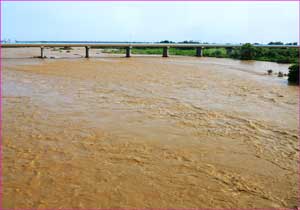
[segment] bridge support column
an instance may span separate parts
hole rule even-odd
[[[198,57],[202,57],[203,55],[203,47],[197,47],[196,50],[196,56]]]
[[[163,53],[162,57],[169,57],[169,47],[168,46],[163,48]]]
[[[85,49],[85,58],[89,58],[89,51],[90,47],[88,46],[86,46]]]
[[[133,47],[130,46],[128,47],[126,47],[126,57],[131,57],[131,48]]]
[[[44,47],[42,45],[41,47],[40,50],[41,48],[41,53],[40,58],[44,58]]]

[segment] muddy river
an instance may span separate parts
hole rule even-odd
[[[101,54],[101,50],[92,50],[90,59],[82,58],[84,49],[73,49],[70,53],[46,50],[46,54],[57,59],[39,59],[30,57],[39,55],[39,49],[27,49],[2,49],[2,69],[3,187],[3,208],[198,208],[213,208],[293,207],[297,205],[297,162],[299,151],[297,132],[298,120],[298,87],[288,85],[285,78],[279,78],[275,75],[266,75],[267,70],[287,72],[289,65],[266,62],[244,61],[226,59],[173,56],[166,58],[158,56],[136,56],[129,58],[124,58],[120,55]]]

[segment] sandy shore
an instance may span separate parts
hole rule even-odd
[[[46,55],[57,59],[35,59],[30,57],[39,55],[39,49],[25,49],[3,49],[2,85],[3,89],[3,198],[4,208],[142,208],[230,208],[293,207],[297,205],[297,171],[298,143],[297,137],[298,89],[294,86],[287,86],[285,78],[265,75],[268,69],[286,72],[288,65],[265,62],[244,62],[235,60],[214,58],[142,56],[124,58],[119,55],[105,55],[99,50],[92,50],[90,59],[82,59],[83,49],[73,49],[70,53],[47,50]]]

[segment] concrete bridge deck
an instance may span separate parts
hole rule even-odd
[[[85,57],[89,59],[89,50],[92,48],[126,48],[126,57],[131,57],[131,50],[133,47],[138,48],[163,48],[163,57],[169,57],[169,47],[176,48],[195,48],[196,50],[195,55],[199,57],[203,56],[203,48],[226,48],[226,50],[230,51],[234,48],[242,47],[242,44],[189,44],[167,43],[66,43],[50,44],[46,43],[26,44],[12,44],[4,43],[0,45],[1,48],[16,48],[33,47],[37,47],[41,49],[41,58],[44,58],[44,48],[65,47],[85,47]],[[300,45],[253,45],[254,47],[263,48],[300,48]]]

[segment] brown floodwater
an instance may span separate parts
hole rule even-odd
[[[297,130],[298,122],[298,88],[287,84],[286,79],[265,74],[269,70],[287,72],[289,65],[266,62],[243,61],[227,59],[187,57],[177,56],[166,58],[158,56],[136,56],[129,58],[124,58],[119,55],[102,54],[100,50],[92,50],[92,59],[82,59],[83,49],[73,49],[70,53],[47,50],[45,55],[57,57],[54,59],[38,59],[30,57],[39,55],[39,49],[3,49],[2,71],[3,149],[3,208],[184,208],[227,208],[292,207],[297,206],[298,179],[297,174],[297,161],[299,153]]]

